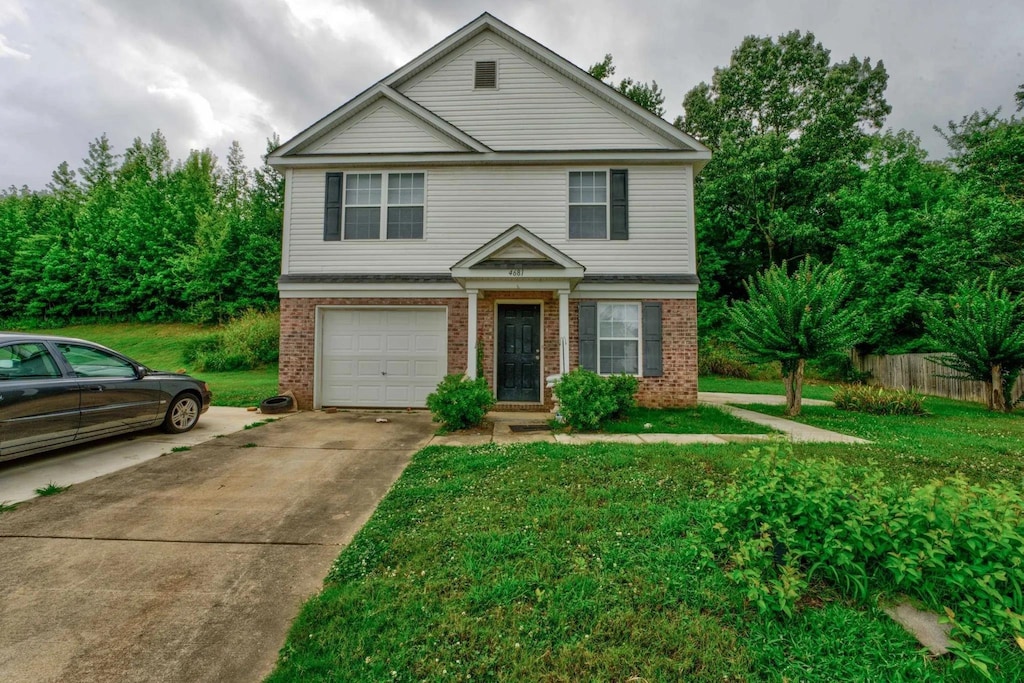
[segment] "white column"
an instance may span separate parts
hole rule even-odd
[[[474,289],[467,290],[468,298],[468,324],[467,365],[466,376],[471,380],[477,379],[477,307],[478,291]]]
[[[560,362],[559,369],[561,374],[566,374],[569,370],[569,292],[566,290],[559,290],[559,335],[560,353],[559,358]]]

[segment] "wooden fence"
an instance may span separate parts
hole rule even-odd
[[[892,388],[901,388],[916,391],[922,394],[945,397],[961,400],[987,403],[984,384],[980,382],[939,376],[953,374],[950,370],[927,360],[940,354],[862,355],[853,350],[851,357],[854,365],[859,371],[872,373],[867,383]],[[1012,397],[1016,401],[1024,392],[1024,377],[1017,381]]]

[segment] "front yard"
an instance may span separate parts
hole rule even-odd
[[[864,604],[844,597],[822,580],[814,582],[792,618],[763,617],[746,599],[744,588],[730,582],[720,567],[702,560],[697,530],[708,527],[713,500],[746,465],[744,445],[691,446],[599,444],[583,447],[538,443],[463,448],[431,447],[419,453],[362,531],[340,555],[321,593],[305,605],[282,651],[272,681],[347,680],[637,680],[973,680],[974,673],[952,669],[952,659],[926,659],[915,641],[881,614],[873,598]],[[977,484],[1005,478],[1020,483],[1024,469],[1024,417],[992,416],[972,405],[928,399],[933,415],[919,418],[852,417],[830,408],[805,408],[805,421],[874,440],[871,446],[820,444],[796,446],[796,457],[833,457],[846,465],[870,465],[894,480],[904,475],[919,482],[960,470]],[[994,648],[997,680],[1024,678],[1021,653],[1002,646]]]

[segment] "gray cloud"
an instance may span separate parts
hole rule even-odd
[[[233,138],[241,141],[251,164],[264,150],[265,139],[276,131],[288,138],[484,11],[488,11],[584,68],[611,51],[618,66],[618,75],[657,80],[667,96],[667,119],[679,114],[684,93],[699,82],[710,80],[716,66],[727,64],[732,51],[745,35],[778,35],[795,28],[812,31],[838,61],[853,55],[883,60],[890,75],[888,98],[893,107],[888,126],[914,130],[934,156],[944,154],[943,142],[930,128],[982,108],[1011,107],[1016,86],[1024,81],[1024,6],[1018,2],[894,3],[883,0],[830,3],[812,1],[707,3],[694,0],[626,3],[596,0],[589,3],[455,0],[351,0],[335,4],[374,20],[383,33],[348,29],[335,15],[312,20],[309,7],[295,14],[287,0],[181,0],[171,3],[141,3],[134,0],[90,0],[72,4],[43,0],[0,0],[0,188],[12,184],[41,188],[62,159],[77,167],[91,139],[106,131],[118,149],[160,127],[168,137],[175,156],[184,156],[190,146],[208,146],[222,156]]]

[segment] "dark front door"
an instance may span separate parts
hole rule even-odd
[[[499,304],[497,311],[498,348],[497,359],[497,397],[499,401],[540,402],[541,373],[540,360],[540,304]]]

